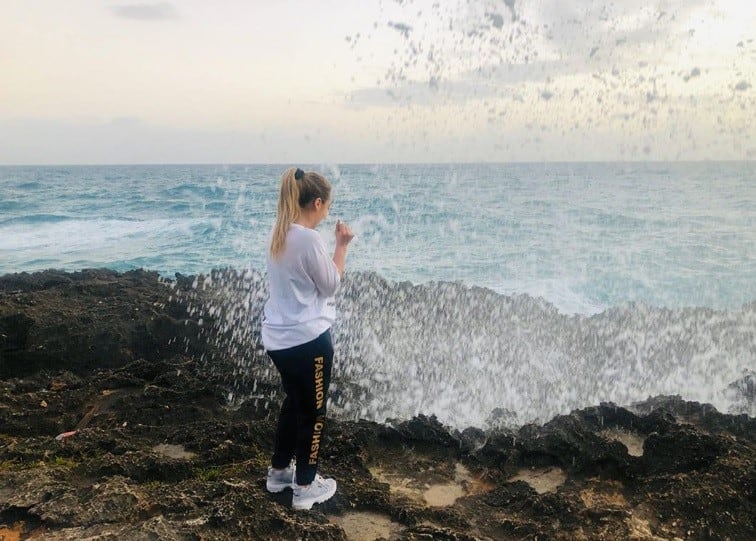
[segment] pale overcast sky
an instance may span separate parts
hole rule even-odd
[[[101,0],[2,0],[0,12],[0,164],[145,163],[302,163],[487,161],[756,159],[756,2],[749,0],[352,0],[245,0],[140,2]]]

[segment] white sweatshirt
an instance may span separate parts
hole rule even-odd
[[[274,351],[289,348],[311,341],[330,328],[335,319],[335,310],[331,299],[339,286],[340,278],[336,265],[328,254],[321,236],[316,230],[293,223],[289,228],[283,253],[274,259],[268,250],[267,261],[267,272],[269,287],[269,298],[264,307],[264,316],[262,326],[262,339],[265,349]]]

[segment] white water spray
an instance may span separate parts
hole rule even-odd
[[[340,317],[334,329],[336,360],[331,395],[331,415],[384,421],[390,418],[406,419],[420,413],[436,415],[442,423],[455,427],[514,425],[547,420],[556,415],[609,400],[623,406],[659,394],[678,394],[687,399],[713,403],[721,411],[755,414],[753,400],[747,400],[730,385],[756,364],[756,302],[731,312],[700,308],[671,310],[631,304],[588,317],[564,315],[546,301],[525,295],[505,296],[483,288],[472,288],[456,283],[433,283],[419,286],[389,282],[374,273],[355,273],[345,280],[336,300]],[[261,313],[266,294],[264,277],[256,271],[239,272],[228,270],[198,280],[190,292],[194,315],[213,322],[214,363],[233,366],[234,400],[274,398],[257,394],[259,382],[275,386],[278,377],[260,346],[259,333]]]

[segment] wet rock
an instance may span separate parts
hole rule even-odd
[[[61,285],[69,285],[78,278],[100,276],[115,277],[119,275],[112,271],[102,270],[88,270],[73,274],[55,270],[50,270],[42,272],[28,273],[27,272],[8,274],[0,277],[0,291],[10,293],[32,291],[37,291],[50,288]]]
[[[496,470],[509,474],[513,474],[516,469],[516,459],[514,458],[517,452],[516,449],[517,435],[514,433],[500,432],[488,433],[487,440],[483,447],[473,454],[480,462]]]
[[[404,533],[403,538],[408,541],[477,541],[477,538],[456,530],[449,528],[442,528],[425,525],[421,525],[413,528]]]
[[[137,482],[161,481],[174,482],[181,481],[194,475],[190,464],[183,460],[177,460],[169,458],[151,451],[128,451],[121,455],[106,454],[100,458],[93,460],[88,467],[93,475],[101,477],[123,476]]]
[[[62,472],[47,468],[27,469],[13,472],[12,466],[6,462],[0,472],[0,477],[3,481],[0,486],[0,512],[5,513],[14,508],[23,509],[31,508],[60,494],[64,493],[69,489],[65,481],[67,476]]]
[[[725,392],[730,399],[733,405],[733,409],[740,411],[747,411],[752,416],[756,415],[756,372],[752,371],[746,371],[742,377],[729,385]]]
[[[653,474],[687,472],[704,468],[714,463],[716,458],[727,451],[727,445],[726,440],[702,433],[688,427],[679,427],[662,434],[651,434],[644,443],[644,451],[642,459],[645,466],[645,472]]]
[[[743,377],[732,383],[728,387],[728,388],[736,391],[742,395],[749,403],[756,400],[756,372],[748,371]]]
[[[45,533],[45,539],[52,541],[68,541],[82,539],[96,539],[104,541],[118,541],[126,539],[137,541],[153,541],[157,539],[168,541],[190,541],[198,538],[194,535],[188,532],[186,527],[172,522],[161,516],[157,516],[136,524],[130,523],[118,523],[98,524],[94,526],[84,527],[63,528],[55,532]]]
[[[484,447],[488,439],[485,431],[474,427],[468,427],[460,433],[460,443],[464,452],[469,453],[475,453]]]
[[[161,311],[168,298],[168,288],[158,281],[157,273],[133,271],[122,274],[102,269],[67,274],[53,271],[30,274],[24,273],[0,277],[0,335],[4,336],[0,354],[0,377],[5,378],[32,374],[40,370],[65,370],[78,374],[85,374],[92,369],[123,366],[141,357],[152,360],[173,354],[197,351],[203,344],[196,331],[196,324],[182,308],[184,319],[170,318]]]
[[[460,447],[460,439],[441,424],[435,416],[426,416],[422,414],[407,421],[389,424],[382,436],[388,440],[398,440],[415,442],[425,444],[434,444],[442,447],[455,448]]]
[[[117,522],[135,522],[145,513],[149,505],[144,493],[138,486],[130,484],[126,479],[118,476],[111,476],[102,483],[96,483],[82,490],[71,488],[31,507],[28,511],[37,516],[47,524],[63,526],[103,524]]]
[[[538,496],[536,491],[526,483],[522,481],[518,481],[498,487],[494,490],[486,494],[484,500],[489,506],[507,508],[511,510],[521,510],[526,507],[531,506],[537,500]]]
[[[15,313],[0,318],[0,352],[5,353],[25,349],[27,345],[27,340],[30,329],[35,321],[22,313]]]
[[[494,408],[486,421],[486,427],[490,430],[512,429],[517,427],[517,414],[504,408]]]
[[[558,417],[543,426],[527,425],[519,431],[516,446],[519,453],[519,460],[524,464],[538,466],[558,465],[566,470],[584,474],[594,474],[625,475],[629,462],[626,449],[618,442],[608,441],[601,437],[582,420],[579,415]]]
[[[686,401],[677,396],[660,396],[632,406],[633,410],[644,414],[643,418],[647,428],[651,428],[650,422],[656,422],[657,431],[661,433],[678,424],[688,425],[715,434],[723,432],[735,435],[752,443],[756,442],[756,419],[745,414],[731,415],[720,413],[712,404],[703,404],[693,401]]]

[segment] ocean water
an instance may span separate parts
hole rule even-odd
[[[331,215],[319,228],[330,245],[336,218],[349,222],[356,234],[347,263],[350,276],[338,301],[341,318],[336,330],[341,376],[359,384],[362,393],[337,393],[340,411],[377,420],[431,412],[452,426],[485,425],[494,410],[521,423],[607,400],[624,403],[661,393],[710,402],[725,410],[754,412],[727,392],[728,385],[756,366],[756,162],[716,163],[419,164],[411,165],[302,165],[325,173],[335,185]],[[248,269],[253,296],[262,303],[265,244],[274,218],[281,165],[170,165],[154,166],[0,167],[0,273],[56,268],[75,270],[88,267],[157,269],[163,275],[204,273],[216,268]]]
[[[358,236],[349,257],[349,269],[375,271],[389,280],[414,282],[451,281],[490,288],[502,294],[524,293],[545,299],[566,313],[590,314],[634,300],[671,308],[693,306],[736,308],[756,299],[756,162],[668,164],[644,163],[315,166],[334,182],[335,196],[330,218],[319,228],[330,244],[336,218],[349,222]],[[0,273],[59,268],[70,270],[103,266],[121,270],[148,268],[169,276],[176,272],[193,274],[220,267],[263,268],[266,236],[274,219],[279,177],[284,165],[165,166],[0,167]]]

